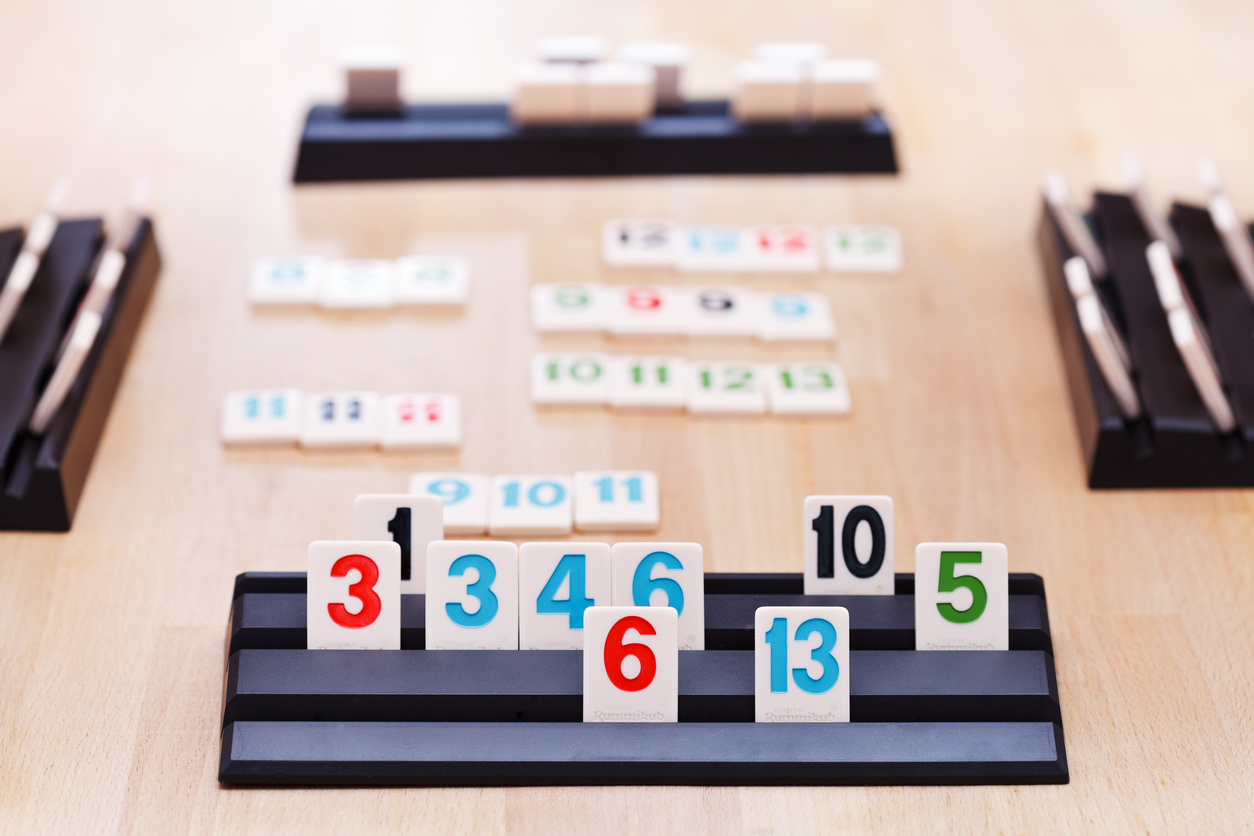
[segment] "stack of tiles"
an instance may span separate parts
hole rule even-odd
[[[511,113],[516,122],[524,124],[565,124],[595,122],[637,123],[646,120],[658,110],[672,109],[684,104],[680,81],[691,51],[682,43],[636,43],[622,45],[615,61],[606,61],[609,43],[599,36],[556,36],[542,39],[537,46],[537,60],[517,67]],[[881,76],[878,63],[868,60],[830,60],[824,44],[778,42],[759,44],[751,60],[736,65],[737,88],[731,111],[742,122],[772,122],[858,120],[870,115],[874,108],[874,87]]]
[[[402,104],[400,84],[404,55],[399,49],[382,47],[360,47],[347,50],[342,57],[346,88],[344,101],[346,110],[356,114],[391,114],[400,111]]]
[[[863,118],[874,110],[874,87],[881,75],[877,62],[863,59],[831,60],[824,44],[813,42],[771,42],[758,45],[751,60],[742,62],[736,66],[737,92],[733,107],[738,119],[749,122],[788,122],[800,120],[816,121]]]
[[[542,39],[537,45],[537,61],[518,66],[514,72],[515,92],[511,107],[512,119],[521,124],[638,123],[650,118],[658,107],[674,107],[682,102],[681,81],[689,50],[683,43],[647,42],[626,44],[620,49],[617,60],[607,61],[608,45],[605,39],[595,36],[557,36]]]

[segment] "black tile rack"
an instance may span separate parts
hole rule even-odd
[[[529,785],[646,784],[748,785],[995,784],[1066,783],[1069,779],[1043,583],[1037,575],[1011,575],[1011,650],[1004,652],[918,652],[913,650],[913,575],[898,574],[896,596],[803,596],[800,574],[706,575],[707,645],[730,648],[680,652],[678,724],[582,724],[582,653],[578,651],[427,651],[422,649],[423,595],[403,596],[402,651],[309,651],[304,649],[304,573],[248,573],[238,576],[227,636],[220,781],[229,784],[294,785]],[[843,724],[757,724],[753,722],[753,610],[765,605],[845,605],[851,612],[851,721]]]
[[[1254,365],[1249,359],[1254,348],[1254,307],[1245,293],[1206,210],[1177,204],[1169,218],[1182,241],[1185,257],[1178,265],[1209,333],[1239,429],[1222,436],[1211,421],[1171,337],[1165,312],[1159,301],[1145,253],[1151,240],[1128,196],[1098,192],[1088,221],[1109,262],[1109,280],[1093,282],[1127,339],[1144,415],[1136,421],[1124,421],[1084,338],[1061,265],[1074,255],[1047,208],[1043,211],[1038,238],[1048,290],[1088,476],[1090,489],[1145,488],[1254,487]]]
[[[98,219],[64,221],[59,224],[32,283],[0,345],[0,486],[0,530],[69,531],[133,341],[160,271],[161,261],[150,220],[142,220],[126,250],[127,262],[114,295],[103,314],[99,335],[64,403],[42,436],[31,435],[25,427],[40,391],[50,375],[65,332],[73,318],[103,244],[102,222]],[[0,277],[7,276],[23,239],[20,229],[0,232]]]
[[[642,123],[623,125],[520,125],[512,120],[506,103],[406,105],[396,114],[356,114],[338,105],[316,105],[310,110],[302,130],[293,180],[297,183],[386,180],[480,178],[591,177],[659,175],[760,175],[767,174],[896,173],[898,169],[891,127],[882,114],[874,112],[861,119],[806,122],[744,123],[734,118],[727,100],[692,101],[673,111],[661,111]]]

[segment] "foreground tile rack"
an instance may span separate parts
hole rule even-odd
[[[639,124],[522,125],[512,120],[507,103],[406,105],[397,114],[352,113],[340,105],[315,105],[309,112],[302,131],[294,175],[295,183],[383,180],[529,177],[593,177],[639,175],[740,175],[898,172],[892,129],[883,115],[874,111],[864,118],[809,122],[745,123],[734,118],[727,100],[690,101],[671,111],[661,111]]]
[[[237,577],[227,636],[220,781],[229,784],[296,785],[441,785],[445,786],[657,784],[738,785],[1005,784],[1066,783],[1069,779],[1043,581],[1037,575],[1010,575],[1010,651],[913,651],[913,575],[897,574],[894,596],[803,596],[800,574],[711,574],[706,576],[707,651],[680,651],[679,724],[587,724],[580,722],[582,655],[579,651],[423,651],[424,596],[403,596],[401,651],[304,651],[304,573],[246,573]],[[849,608],[851,621],[851,723],[759,724],[753,722],[753,613],[765,605],[841,605]]]
[[[71,525],[126,362],[162,265],[150,219],[142,219],[126,250],[126,264],[112,298],[103,313],[100,331],[67,397],[43,435],[33,435],[25,429],[34,403],[54,364],[68,323],[74,315],[104,242],[103,225],[99,218],[60,222],[0,349],[0,484],[0,530],[67,531]],[[0,276],[7,276],[23,239],[20,229],[0,232]]]
[[[1206,324],[1238,427],[1232,434],[1218,434],[1174,344],[1145,253],[1151,241],[1129,196],[1098,192],[1088,221],[1109,262],[1110,280],[1094,284],[1126,337],[1144,414],[1135,421],[1124,420],[1085,339],[1067,287],[1062,264],[1074,254],[1046,206],[1043,212],[1038,241],[1090,488],[1254,487],[1254,365],[1249,362],[1254,311],[1206,209],[1175,203],[1170,218],[1185,251],[1178,266]]]

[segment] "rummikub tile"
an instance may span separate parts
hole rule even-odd
[[[915,604],[916,650],[1009,650],[1008,617],[1008,553],[1005,545],[998,543],[921,543],[915,549]]]
[[[396,394],[385,396],[382,402],[382,417],[381,446],[384,450],[395,451],[450,448],[460,446],[462,437],[461,399],[454,395],[416,393],[412,394]]]
[[[574,479],[574,525],[578,531],[652,531],[657,529],[660,517],[657,474],[651,471],[582,471],[576,473]]]
[[[602,354],[590,353],[536,354],[532,359],[530,384],[532,400],[536,405],[572,405],[595,406],[604,405],[609,399],[610,390],[609,375],[609,357]]]
[[[609,308],[609,332],[616,336],[678,336],[684,333],[684,307],[690,292],[685,289],[673,287],[636,285],[615,289]]]
[[[851,397],[843,371],[839,365],[833,363],[812,362],[775,364],[767,367],[769,409],[773,414],[806,416],[843,415],[851,410]]]
[[[827,57],[827,47],[822,42],[792,41],[773,41],[760,43],[755,47],[752,55],[755,60],[786,63],[812,67]]]
[[[394,264],[394,286],[396,303],[403,305],[432,306],[460,306],[468,300],[470,286],[469,267],[466,261],[460,258],[437,256],[409,256],[398,259]]]
[[[729,288],[699,288],[690,295],[685,314],[685,331],[690,338],[753,338],[758,330],[757,318],[758,310],[754,303],[754,293],[745,290]]]
[[[825,234],[827,264],[830,270],[840,272],[869,272],[886,273],[901,271],[904,262],[902,241],[899,231],[894,227],[882,225],[837,225],[826,227]]]
[[[567,123],[575,121],[581,114],[582,69],[574,64],[542,63],[529,63],[518,66],[514,73],[515,90],[510,112],[514,120],[522,124]]]
[[[353,508],[353,539],[391,541],[399,546],[401,555],[400,572],[400,590],[402,594],[419,594],[425,591],[425,565],[428,542],[443,540],[442,504],[439,498],[429,495],[397,494],[368,494],[355,497]]]
[[[376,446],[380,439],[379,395],[374,392],[330,392],[310,394],[304,398],[304,418],[301,436],[301,446],[308,448],[355,448]]]
[[[321,297],[325,261],[321,257],[261,258],[253,264],[249,287],[249,299],[257,304],[292,305],[315,304]]]
[[[584,618],[591,607],[608,607],[611,600],[610,545],[603,543],[553,543],[534,542],[522,544],[519,550],[519,648],[527,650],[583,649]]]
[[[307,649],[400,649],[400,579],[401,549],[395,542],[353,541],[315,541],[309,545],[306,600]]]
[[[220,431],[221,441],[232,445],[295,444],[300,436],[302,424],[302,394],[299,389],[239,391],[228,393],[223,401]]]
[[[490,495],[488,524],[489,534],[496,536],[569,534],[572,528],[572,496],[570,477],[557,475],[499,475],[493,478]]]
[[[487,649],[518,650],[518,547],[510,542],[442,540],[428,544],[426,567],[425,620],[426,649]]]
[[[806,497],[803,504],[803,587],[805,595],[891,595],[895,593],[894,505],[891,497],[880,495],[815,495]]]
[[[351,111],[367,111],[394,110],[401,107],[400,78],[404,57],[402,50],[386,47],[355,48],[346,52],[342,58],[346,82],[345,106]]]
[[[615,606],[673,607],[678,613],[678,642],[681,650],[705,650],[704,591],[704,572],[703,549],[699,543],[639,543],[622,542],[612,545],[613,601]]]
[[[594,64],[603,60],[607,54],[609,45],[605,38],[597,35],[553,35],[540,38],[536,44],[536,54],[539,60],[549,63],[566,64]]]
[[[600,333],[608,327],[607,300],[608,293],[603,285],[595,283],[569,283],[565,284],[534,284],[530,290],[532,325],[538,331],[544,333]]]
[[[686,227],[681,232],[678,248],[678,266],[680,270],[691,272],[740,272],[752,269],[752,241],[748,230],[740,227],[725,226]]]
[[[393,284],[393,262],[378,260],[337,260],[329,263],[325,271],[320,302],[323,307],[341,309],[366,308],[388,308],[395,304]]]
[[[650,67],[640,63],[612,62],[598,62],[590,65],[586,70],[583,83],[586,102],[585,115],[589,122],[612,123],[635,123],[650,118],[654,109],[655,71]]]
[[[650,66],[655,72],[655,101],[658,108],[672,108],[681,105],[683,101],[682,80],[684,69],[690,59],[691,51],[687,44],[680,42],[629,42],[621,45],[617,53],[618,60]]]
[[[807,84],[807,70],[802,64],[790,62],[755,60],[741,62],[736,67],[736,90],[733,105],[733,113],[737,119],[748,122],[760,121],[777,122],[791,121],[802,115]]]
[[[849,612],[845,607],[785,607],[769,606],[756,609],[754,658],[755,676],[755,722],[793,723],[850,722]]]
[[[829,342],[835,339],[836,331],[827,297],[819,293],[765,293],[758,297],[759,312],[758,337],[764,341],[808,341]]]
[[[818,236],[814,228],[805,226],[762,226],[749,229],[752,256],[749,263],[752,269],[762,272],[810,273],[818,271],[820,263]]]
[[[487,527],[490,478],[487,474],[465,473],[419,472],[412,477],[409,486],[409,494],[436,496],[442,501],[444,531],[446,535],[482,535]]]
[[[815,120],[840,119],[862,119],[874,108],[874,88],[880,76],[880,66],[874,61],[855,59],[821,61],[814,66],[810,83],[810,114]]]
[[[635,356],[631,357],[613,357],[609,359],[610,389],[610,405],[616,409],[663,410],[683,410],[687,403],[687,364],[679,357],[662,357]]]
[[[676,225],[668,221],[644,220],[611,220],[604,224],[602,230],[602,253],[604,262],[610,266],[653,267],[675,267],[681,231]]]
[[[674,610],[666,608],[622,607],[593,607],[585,613],[585,641],[583,659],[583,722],[678,722],[678,648],[676,642],[677,621]]]
[[[688,364],[688,410],[695,414],[765,414],[767,405],[765,384],[761,367],[754,363],[736,362],[700,362]]]

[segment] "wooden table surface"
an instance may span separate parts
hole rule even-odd
[[[1239,209],[1254,216],[1254,7],[1236,2],[899,3],[776,1],[768,4],[511,2],[85,2],[14,0],[0,4],[0,222],[29,222],[54,177],[69,176],[74,213],[117,209],[137,175],[148,175],[165,268],[113,409],[71,534],[0,534],[0,832],[461,832],[564,833],[1076,832],[1230,832],[1254,829],[1254,495],[1247,491],[1089,492],[1033,239],[1041,173],[1059,165],[1083,195],[1098,183],[1117,185],[1120,155],[1137,150],[1160,197],[1201,198],[1192,167],[1202,153],[1216,159]],[[810,493],[890,493],[896,501],[898,571],[913,569],[913,544],[923,540],[1002,540],[1013,569],[1046,578],[1071,777],[1069,786],[1008,787],[265,790],[223,788],[217,783],[224,633],[233,575],[244,570],[303,570],[309,540],[349,536],[354,494],[402,491],[415,470],[564,473],[608,466],[656,469],[662,484],[662,538],[703,542],[709,571],[799,571],[802,497]],[[509,70],[541,35],[575,30],[693,44],[692,90],[728,89],[733,65],[761,39],[821,38],[839,55],[876,57],[904,171],[899,177],[694,178],[291,187],[296,137],[307,104],[340,96],[337,56],[345,45],[394,42],[409,50],[408,96],[488,98],[505,93]],[[844,422],[537,413],[529,402],[525,368],[539,342],[525,315],[528,284],[556,280],[627,280],[601,266],[596,233],[606,218],[649,216],[692,222],[892,223],[904,232],[907,268],[898,276],[727,277],[740,286],[818,289],[830,296],[842,338],[834,350],[660,344],[649,349],[732,359],[835,357],[850,376],[855,412]],[[458,392],[465,401],[465,442],[459,454],[407,455],[224,451],[216,435],[222,393],[249,386]],[[412,252],[464,254],[473,266],[474,296],[462,315],[253,312],[244,297],[249,266],[257,256],[306,253],[389,258]]]

